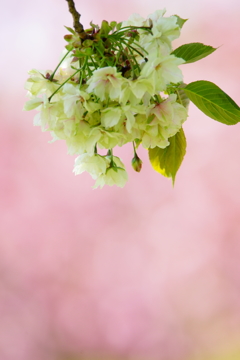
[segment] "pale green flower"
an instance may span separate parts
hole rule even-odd
[[[124,135],[118,132],[114,131],[110,131],[103,129],[101,129],[100,132],[101,135],[98,141],[98,144],[100,148],[105,149],[111,149],[115,147],[116,146],[120,146],[124,143],[126,143]]]
[[[188,115],[187,110],[184,106],[176,102],[177,98],[178,97],[174,94],[170,94],[168,98],[159,104],[156,105],[150,112],[150,114],[154,114],[157,119],[157,120],[162,127],[166,127],[166,125],[169,129],[172,128],[169,131],[170,136],[173,136],[179,130],[183,123],[187,118]]]
[[[79,63],[78,59],[73,57],[71,52],[70,52],[63,61],[59,67],[54,77],[54,79],[58,80],[59,83],[63,83],[68,78],[72,75],[73,75],[76,70],[75,69],[79,69]],[[67,51],[65,48],[61,55],[59,60],[60,60],[66,55]],[[76,79],[77,80],[79,76],[77,73],[76,75],[74,75],[72,79]],[[71,66],[74,65],[74,69]]]
[[[177,18],[173,16],[168,18],[160,18],[158,22],[154,24],[151,30],[153,34],[146,34],[140,38],[140,42],[141,46],[148,52],[151,57],[154,52],[156,57],[169,55],[172,50],[172,46],[171,42],[180,36],[180,29],[177,23]]]
[[[101,124],[107,129],[114,127],[115,130],[117,128],[119,123],[122,123],[122,119],[125,124],[126,129],[128,133],[131,133],[132,128],[135,122],[135,115],[139,113],[146,113],[146,106],[144,105],[132,105],[131,103],[124,105],[123,105],[119,107],[112,108],[108,108],[101,111]]]
[[[111,186],[116,185],[120,187],[124,187],[128,179],[128,176],[123,164],[119,158],[114,156],[113,158],[114,164],[115,162],[114,166],[110,167],[106,170],[106,173],[99,176],[96,181],[94,188],[100,187],[101,189],[104,185],[108,185]]]
[[[152,33],[153,31],[153,39],[161,38],[163,40],[161,41],[171,42],[176,39],[180,36],[180,29],[178,24],[177,23],[177,18],[176,16],[166,17],[158,16],[156,12],[148,16],[153,22]]]
[[[59,119],[52,130],[59,139],[63,139],[65,140],[70,139],[75,136],[76,136],[78,127],[78,124],[75,118],[68,119],[64,118],[66,119]]]
[[[131,142],[142,143],[143,148],[165,147],[169,145],[169,138],[177,133],[187,117],[187,109],[177,102],[177,97],[173,94],[164,99],[165,94],[169,92],[168,85],[172,86],[183,81],[182,73],[179,67],[185,61],[171,54],[172,48],[171,42],[179,36],[180,30],[176,16],[164,17],[165,9],[149,15],[146,19],[137,14],[131,15],[128,20],[122,23],[120,31],[118,26],[115,27],[116,31],[110,32],[110,39],[101,43],[105,49],[100,49],[96,42],[98,38],[98,27],[94,26],[92,38],[81,44],[76,34],[68,35],[65,39],[71,41],[67,48],[71,50],[71,44],[75,42],[74,49],[68,53],[64,50],[59,63],[54,71],[45,71],[31,70],[25,86],[31,99],[25,103],[24,110],[36,109],[38,113],[34,118],[34,125],[41,126],[43,131],[50,131],[54,140],[65,139],[69,154],[78,154],[73,171],[76,175],[86,171],[96,180],[95,187],[102,188],[105,184],[110,186],[115,185],[123,187],[126,183],[128,177],[123,162],[117,157],[112,155],[112,149]],[[140,171],[142,161],[135,155],[133,164],[135,171]],[[105,150],[107,155],[103,156],[96,154],[96,148]],[[115,66],[100,67],[105,64],[114,64]]]
[[[68,153],[72,155],[75,154],[81,154],[86,152],[90,155],[94,155],[94,149],[96,144],[100,138],[102,134],[99,128],[91,128],[91,127],[87,122],[82,120],[77,125],[76,130],[76,134],[70,138],[66,139],[66,141],[68,148]]]
[[[163,17],[166,12],[166,9],[165,8],[161,10],[157,10],[153,13],[149,15],[148,14],[148,18],[150,18],[153,22],[153,24],[157,22],[162,20]]]
[[[141,72],[141,77],[149,78],[153,82],[155,89],[155,93],[165,90],[167,85],[171,83],[183,82],[182,71],[177,67],[185,62],[183,59],[175,57],[174,55],[170,55],[163,57],[154,58],[154,53],[149,60],[144,66]]]
[[[43,99],[41,98],[35,97],[25,103],[23,110],[28,111],[32,110],[39,107],[39,106],[43,104]]]
[[[168,139],[173,136],[178,132],[181,127],[183,123],[187,118],[187,111],[185,107],[180,104],[176,102],[176,95],[172,94],[165,100],[151,109],[150,114],[154,116],[151,121],[147,124],[145,128],[142,126],[143,131],[142,142],[142,146],[145,148],[153,148],[157,146],[161,148],[164,148],[169,145]]]
[[[135,80],[128,80],[124,85],[121,92],[120,97],[120,103],[124,105],[129,102],[130,104],[134,105],[138,104],[140,100],[144,98],[145,94],[150,94],[148,95],[152,96],[156,93],[155,92],[154,84],[151,79],[145,78],[141,76]]]
[[[122,112],[120,107],[110,107],[101,111],[101,122],[103,126],[107,129],[112,127],[118,123],[121,117]]]
[[[147,109],[145,105],[135,105],[127,104],[129,105],[122,106],[122,111],[124,115],[125,121],[126,129],[130,134],[131,132],[133,127],[135,123],[135,115],[138,114],[142,114],[146,113]]]
[[[162,132],[159,131],[159,127],[156,125],[152,126],[148,126],[143,136],[142,137],[142,146],[147,149],[151,148],[155,148],[157,146],[161,148],[164,148],[168,146],[169,144],[167,133],[166,135],[164,128]]]
[[[79,88],[78,87],[71,84],[66,83],[63,87],[63,91],[64,95],[62,97],[63,102],[64,106],[64,110],[65,114],[69,117],[73,116],[77,109],[76,108],[80,105],[81,108],[82,106],[82,114],[86,111],[84,107],[83,109],[82,103],[86,102],[90,97],[86,92],[79,90]]]
[[[145,26],[149,26],[148,21],[142,17],[138,14],[136,13],[132,13],[128,19],[128,20],[122,22],[122,26],[120,27],[133,26],[139,26],[137,27]]]
[[[113,100],[118,99],[120,95],[121,91],[122,85],[125,80],[122,76],[121,73],[117,72],[116,67],[107,67],[103,68],[100,68],[94,71],[93,74],[86,84],[90,86],[85,90],[89,93],[93,92],[96,96],[100,98],[101,102],[109,98]]]
[[[28,72],[31,78],[28,78],[25,84],[25,89],[29,91],[29,92],[32,96],[36,96],[40,94],[44,94],[45,93],[49,98],[52,94],[59,86],[60,85],[55,82],[51,81],[47,78],[46,79],[47,74],[51,75],[52,71],[45,71],[41,72],[35,69],[34,69]],[[60,96],[55,95],[55,99],[56,99]]]
[[[97,154],[90,155],[86,153],[84,153],[76,158],[75,160],[75,164],[73,172],[77,175],[83,173],[81,172],[87,171],[92,177],[92,178],[96,180],[101,175],[106,173],[106,171],[110,164],[110,161],[108,157],[104,157]]]
[[[55,127],[57,123],[59,118],[64,117],[62,118],[66,118],[63,111],[63,103],[60,101],[52,103],[49,103],[47,96],[44,94],[40,105],[36,108],[39,112],[34,118],[34,126],[41,126],[43,132],[44,131],[49,130],[53,130]],[[27,101],[27,103],[27,108],[29,105]]]

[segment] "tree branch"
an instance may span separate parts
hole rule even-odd
[[[87,34],[85,33],[83,25],[79,22],[81,16],[77,11],[75,7],[74,1],[72,0],[66,0],[68,3],[69,12],[70,12],[73,18],[73,26],[75,30],[79,35],[81,39],[85,39],[87,36]]]

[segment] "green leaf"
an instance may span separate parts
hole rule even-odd
[[[93,52],[92,48],[86,48],[84,51],[85,55],[87,56],[91,56]]]
[[[185,82],[179,85],[179,86],[175,88],[173,94],[174,92],[177,96],[177,102],[183,106],[187,109],[188,109],[190,101],[188,97],[184,91],[183,88],[187,87],[186,86]]]
[[[170,145],[163,149],[156,147],[152,149],[149,149],[149,158],[153,169],[161,174],[166,177],[171,177],[174,186],[176,174],[182,162],[186,152],[186,140],[184,132],[182,128],[173,137],[169,138]]]
[[[240,109],[238,105],[224,92],[216,85],[212,82],[200,80],[200,81],[193,82],[187,85],[183,90],[192,102],[205,114],[211,118],[225,124],[229,125],[233,125],[240,122]]]
[[[69,51],[71,51],[73,49],[73,45],[71,44],[69,44],[64,47]]]
[[[72,28],[65,26],[64,26],[70,33],[75,34],[76,34],[74,30]]]
[[[92,28],[98,30],[99,28],[99,26],[95,24],[94,25],[92,21],[91,20],[90,24]]]
[[[112,21],[111,23],[110,21],[110,26],[112,29],[113,31],[117,25],[117,22],[116,21]]]
[[[177,18],[177,24],[178,24],[180,28],[182,28],[184,24],[188,19],[183,19],[177,15],[173,15]]]
[[[214,48],[210,46],[202,44],[203,43],[191,43],[180,46],[171,53],[177,57],[181,58],[185,60],[185,64],[188,63],[192,63],[197,61],[209,55],[214,52],[217,48]]]
[[[109,33],[112,29],[108,22],[109,21],[103,20],[101,26],[101,31],[100,29],[102,36],[107,37]]]
[[[88,39],[84,41],[83,40],[82,46],[86,48],[89,47],[91,47],[93,44],[93,40]]]
[[[119,22],[116,26],[116,30],[119,31],[120,30],[122,26],[122,22]]]

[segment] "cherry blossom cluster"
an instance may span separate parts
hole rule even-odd
[[[165,149],[169,144],[169,138],[175,135],[181,128],[183,123],[187,118],[187,108],[179,101],[178,92],[174,90],[184,81],[179,65],[184,64],[184,60],[172,54],[172,41],[180,36],[181,22],[177,16],[164,17],[165,10],[158,10],[145,19],[134,13],[128,20],[121,23],[103,21],[101,27],[91,23],[91,28],[85,31],[88,35],[85,40],[80,39],[73,29],[67,28],[71,32],[64,37],[68,44],[56,69],[43,71],[31,70],[25,86],[31,99],[26,102],[24,109],[29,110],[36,109],[38,112],[34,118],[34,125],[41,126],[43,131],[50,131],[54,140],[62,139],[66,142],[69,154],[77,155],[73,172],[77,174],[87,171],[96,182],[94,187],[102,187],[106,184],[123,187],[126,183],[128,177],[123,162],[115,154],[115,147],[132,142],[134,155],[131,163],[136,172],[141,170],[142,162],[137,155],[136,150],[140,144],[147,149],[158,148]],[[106,149],[105,155],[100,155],[99,149]]]

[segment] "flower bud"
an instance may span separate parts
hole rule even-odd
[[[80,48],[81,46],[81,42],[77,40],[78,41],[74,41],[72,44],[74,48]]]
[[[86,47],[91,47],[93,45],[93,41],[88,39],[86,40],[82,43],[83,47],[88,48]]]
[[[71,41],[73,36],[70,34],[68,34],[64,36],[64,38],[67,42]]]
[[[132,166],[135,171],[140,172],[142,167],[142,161],[138,156],[136,153],[134,157],[132,160]]]

